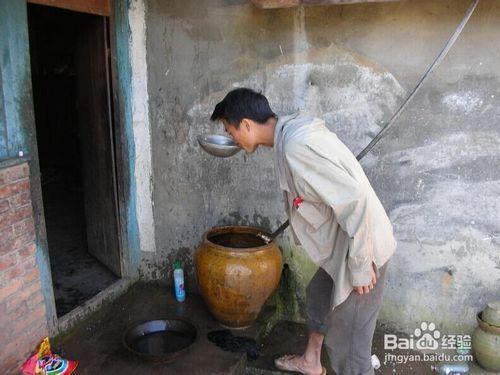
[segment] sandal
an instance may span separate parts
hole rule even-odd
[[[284,371],[297,372],[303,374],[307,374],[303,369],[290,362],[290,359],[297,357],[297,355],[285,355],[281,357],[276,359],[275,359],[274,363],[277,368]],[[322,370],[321,375],[325,375],[327,374],[326,369],[325,367],[322,367]]]

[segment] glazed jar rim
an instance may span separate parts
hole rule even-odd
[[[242,248],[235,248],[223,246],[215,243],[209,240],[208,236],[214,232],[219,232],[216,234],[220,234],[229,233],[235,229],[247,229],[244,231],[235,233],[249,233],[254,234],[261,233],[268,236],[271,234],[265,230],[257,227],[251,226],[219,226],[208,229],[203,236],[203,241],[208,243],[219,250],[230,252],[238,252],[242,253],[253,252],[259,251],[267,249],[275,244],[275,240],[263,245],[254,247]]]
[[[500,334],[500,326],[493,325],[487,322],[482,319],[482,311],[476,315],[476,318],[479,324],[480,328],[489,333],[498,334]]]

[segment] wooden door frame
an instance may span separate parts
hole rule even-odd
[[[132,75],[130,46],[129,8],[128,0],[114,0],[112,4],[109,16],[110,43],[112,98],[112,108],[114,136],[118,218],[118,243],[123,283],[117,283],[117,290],[137,277],[141,259],[141,254],[138,219],[135,204],[136,194],[135,177],[133,172],[135,157],[133,125],[132,120],[132,89],[131,85]],[[42,255],[39,266],[44,273],[50,273],[42,279],[42,288],[46,290],[45,297],[47,319],[50,336],[58,335],[62,320],[57,317],[53,292],[53,286],[48,258],[48,250],[44,220],[40,219],[37,223],[40,227],[37,231],[38,241]],[[43,212],[39,177],[32,179],[35,191],[34,206]],[[72,322],[82,318],[97,308],[100,302],[92,306],[88,306],[85,312],[80,311],[70,318]],[[26,148],[36,153],[36,138],[30,140],[30,144]],[[38,157],[34,155],[36,170],[32,171],[32,176],[39,176]],[[37,134],[34,121],[30,125],[33,130],[31,134]],[[110,290],[110,295],[116,296],[116,290]],[[66,327],[70,324],[66,321],[62,326]],[[25,6],[30,2],[36,1],[25,0]],[[28,28],[27,19],[25,25],[20,26]]]
[[[136,165],[135,144],[138,140],[133,130],[133,112],[134,99],[132,83],[132,47],[130,43],[132,25],[129,24],[129,11],[132,9],[128,0],[92,0],[89,2],[104,1],[110,2],[108,19],[110,35],[111,83],[112,90],[113,120],[112,124],[114,135],[116,186],[117,190],[118,224],[119,231],[118,235],[122,277],[137,277],[141,259],[141,235],[144,225],[140,226],[138,218],[137,203],[139,189],[135,172]],[[155,252],[154,230],[152,230],[153,243],[145,246],[144,251]],[[31,1],[37,1],[77,3],[83,0],[27,0]],[[152,205],[149,219],[152,220]],[[151,222],[147,224],[155,225]]]
[[[129,179],[130,166],[128,157],[129,151],[129,143],[123,127],[127,120],[125,110],[126,100],[120,80],[126,78],[120,75],[119,62],[119,58],[117,48],[117,33],[120,32],[115,14],[114,8],[117,1],[114,1],[112,5],[113,10],[108,18],[109,45],[110,75],[111,80],[110,85],[111,94],[110,96],[112,116],[111,122],[112,132],[114,136],[113,142],[114,152],[116,191],[117,222],[118,232],[118,245],[120,261],[121,265],[122,277],[132,276],[130,270],[130,265],[125,261],[127,253],[125,249],[129,249],[127,237],[128,231],[126,226],[127,218],[127,213],[126,208],[128,204],[128,199],[130,187],[128,183]]]
[[[79,12],[109,17],[112,13],[112,0],[27,0],[28,3],[30,3],[52,7],[60,8]]]
[[[155,248],[141,249],[141,229],[137,209],[138,186],[135,171],[136,152],[135,143],[140,141],[133,132],[133,111],[134,99],[132,83],[132,63],[131,26],[129,22],[129,0],[113,0],[112,5],[112,11],[109,17],[111,73],[113,96],[113,114],[116,178],[117,183],[118,209],[119,213],[118,218],[120,258],[122,263],[122,277],[134,278],[138,277],[141,260],[141,250],[150,251],[155,251]],[[154,244],[154,230],[153,232],[153,246]]]
[[[110,142],[111,154],[109,155],[113,168],[113,180],[114,190],[113,195],[115,200],[116,210],[114,214],[116,222],[117,232],[117,248],[119,260],[119,277],[126,276],[124,271],[123,252],[123,231],[121,228],[120,191],[124,181],[118,178],[118,169],[125,167],[119,155],[123,155],[123,150],[117,150],[116,145],[122,144],[121,140],[122,134],[118,131],[120,128],[120,114],[115,103],[118,98],[118,94],[115,95],[115,89],[118,85],[119,76],[116,71],[116,64],[117,58],[113,58],[116,54],[116,46],[112,31],[115,25],[113,14],[111,11],[112,7],[110,0],[27,0],[28,3],[50,7],[64,9],[75,12],[90,14],[101,18],[104,25],[104,33],[101,37],[105,38],[104,45],[107,49],[105,53],[107,78],[106,76],[106,84],[108,91],[109,130],[111,133]],[[121,177],[125,174],[120,173]]]

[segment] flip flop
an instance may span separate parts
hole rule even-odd
[[[289,361],[292,358],[297,357],[297,355],[285,355],[281,357],[276,359],[275,360],[275,366],[279,369],[284,371],[297,372],[302,374],[306,374],[303,370]],[[327,374],[326,369],[325,367],[322,367],[322,370],[321,375],[325,375]]]

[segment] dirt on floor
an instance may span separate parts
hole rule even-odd
[[[118,279],[115,275],[88,252],[82,191],[77,189],[72,189],[60,180],[56,179],[46,184],[43,189],[43,196],[45,207],[45,216],[52,276],[57,313],[59,317],[74,309],[109,286]]]
[[[186,301],[182,303],[176,301],[171,287],[155,283],[139,283],[134,285],[123,295],[91,316],[71,331],[53,340],[53,351],[64,357],[80,361],[78,374],[173,374],[177,375],[212,374],[240,374],[255,375],[283,374],[274,367],[274,358],[289,353],[301,354],[307,344],[307,329],[304,324],[282,321],[275,325],[270,334],[260,341],[261,355],[257,360],[247,360],[246,355],[242,353],[233,353],[222,350],[207,339],[207,333],[222,328],[211,315],[201,297],[194,294],[187,295]],[[193,323],[198,331],[197,339],[187,352],[171,363],[147,362],[124,349],[122,341],[125,330],[135,323],[153,319],[181,317]],[[400,374],[404,375],[415,374],[421,375],[430,374],[432,361],[410,361],[398,363],[393,356],[388,362],[383,346],[384,333],[393,333],[403,338],[405,335],[395,332],[383,324],[379,324],[374,335],[373,346],[373,353],[377,355],[382,363],[376,374]],[[249,329],[232,331],[236,335],[257,338],[262,327],[256,324]],[[409,350],[399,350],[390,353],[408,359],[411,354],[417,356],[423,353]],[[329,374],[334,374],[329,365],[328,358],[325,350],[321,356]],[[475,365],[469,374],[488,374]]]

